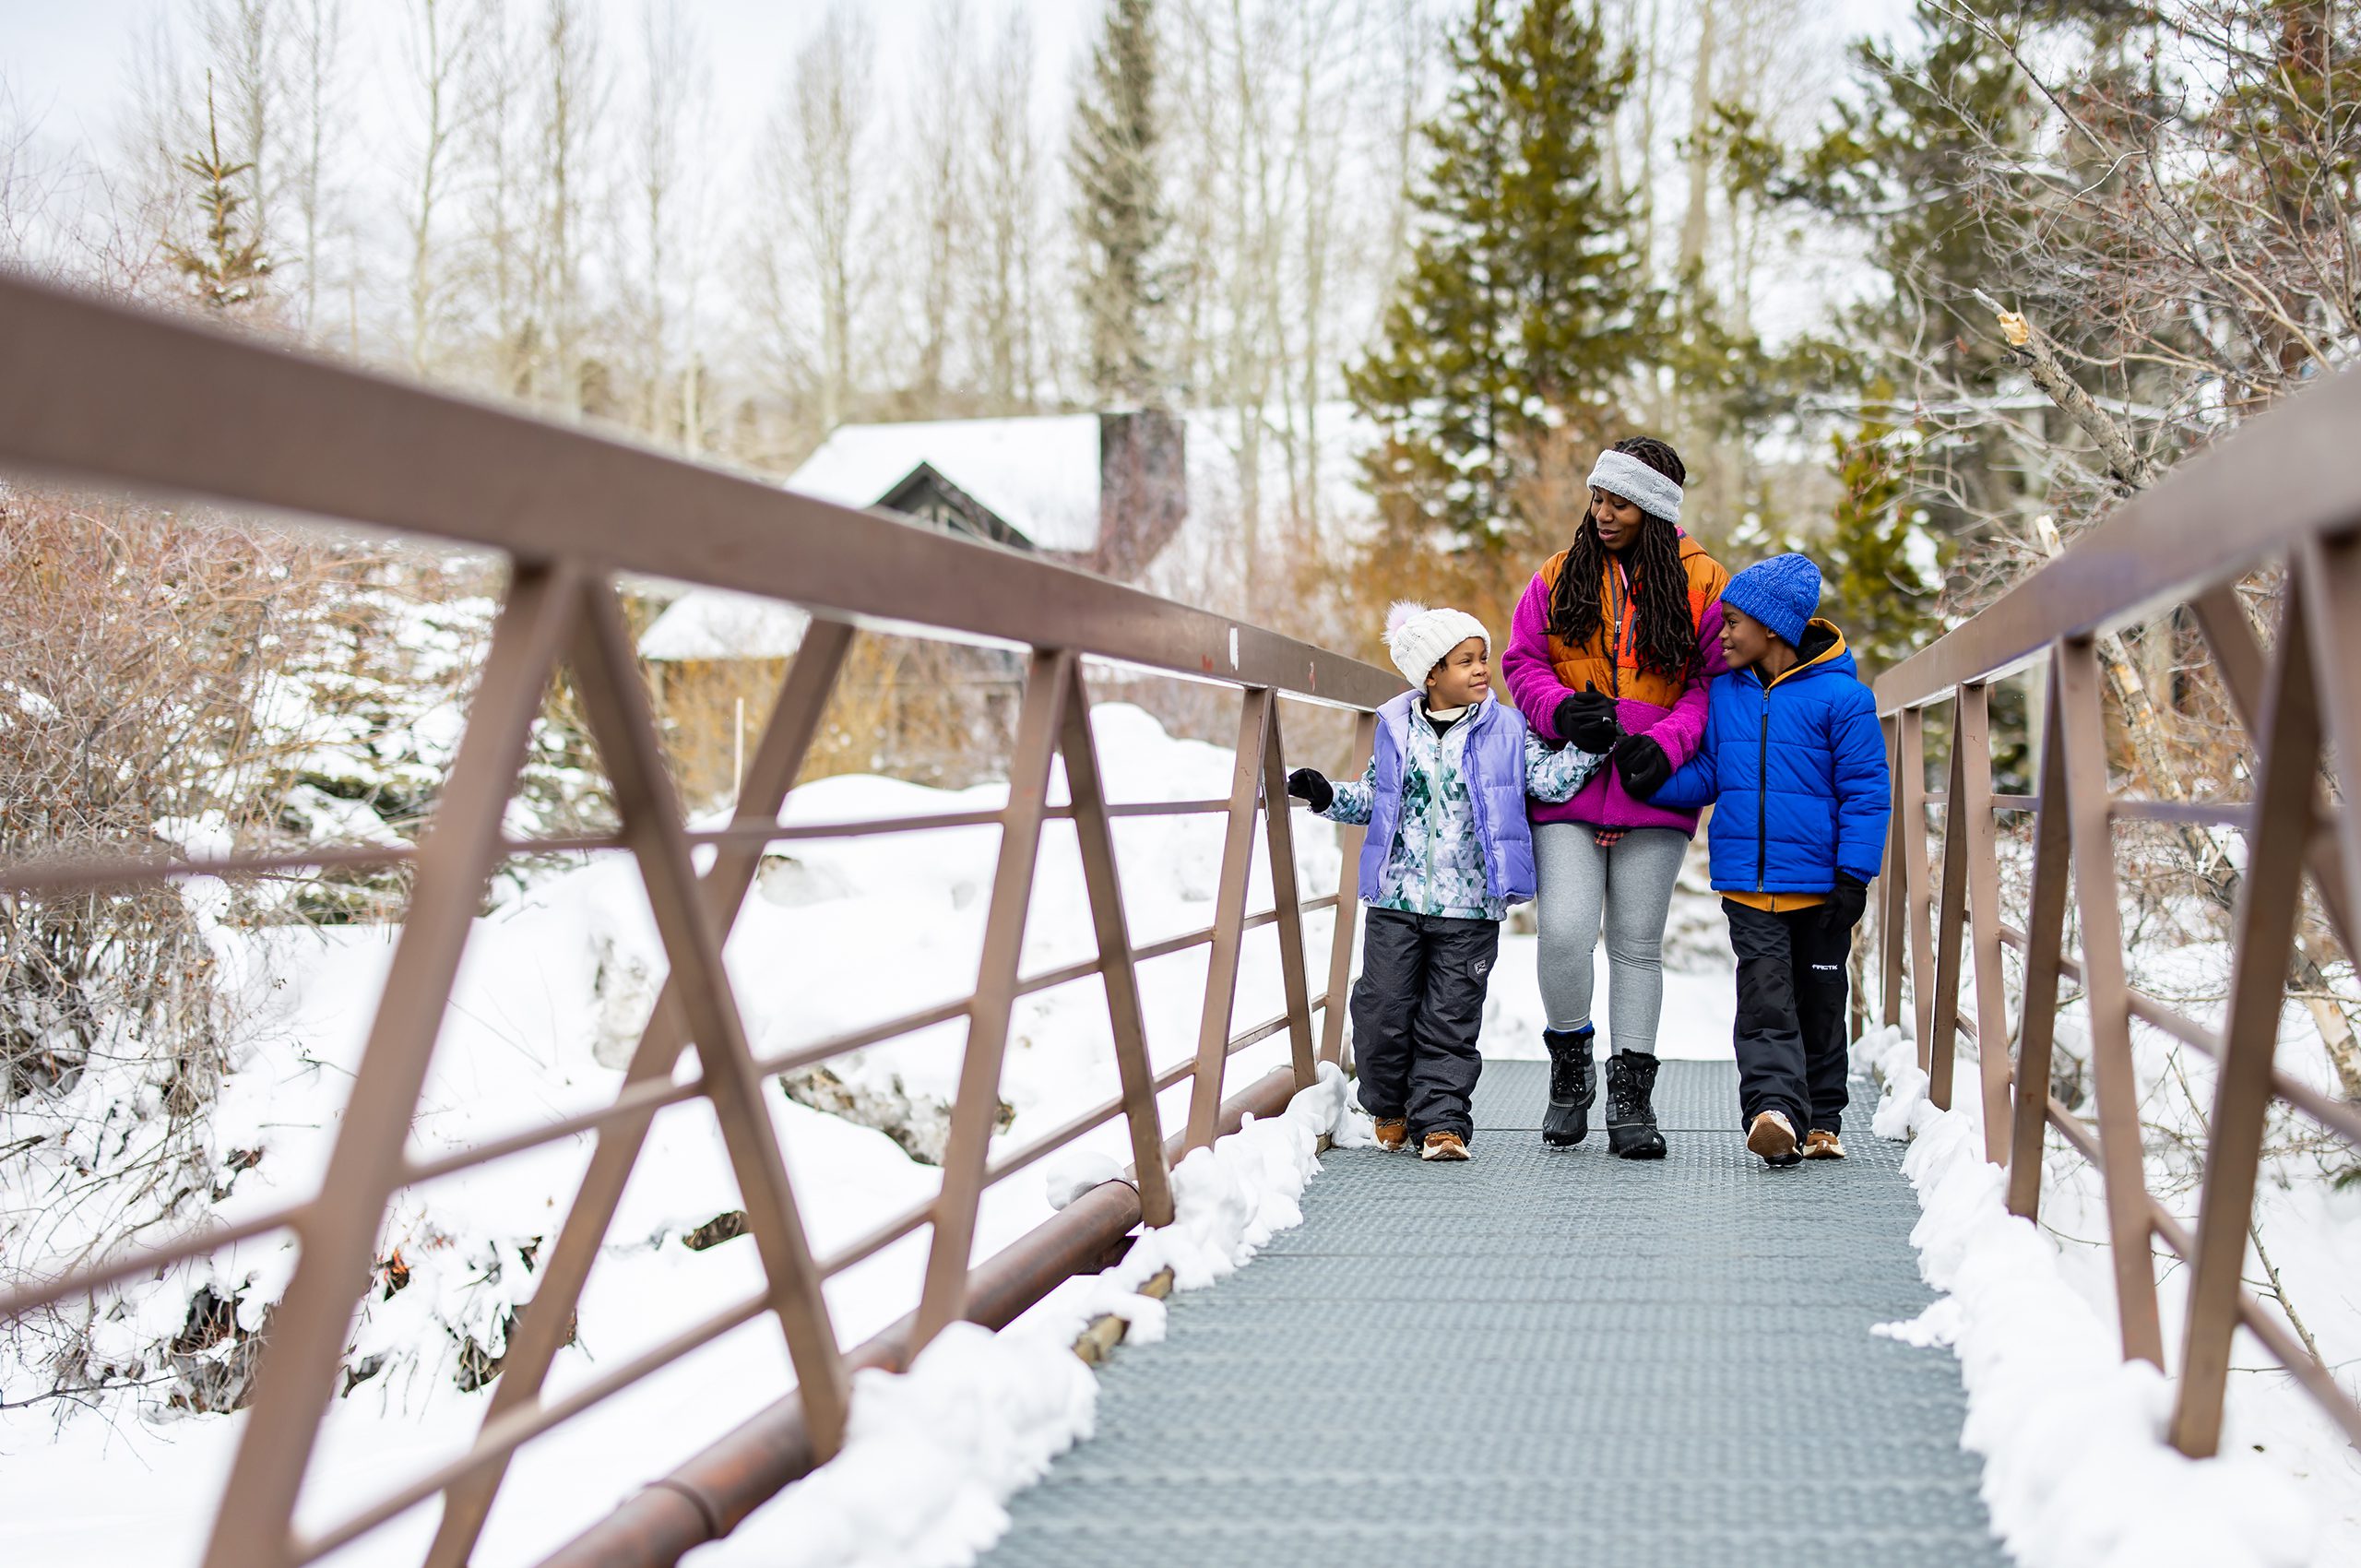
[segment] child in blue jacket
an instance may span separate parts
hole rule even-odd
[[[1711,881],[1723,897],[1738,964],[1735,1039],[1748,1147],[1775,1168],[1808,1158],[1842,1158],[1841,1117],[1846,1103],[1846,967],[1852,934],[1882,858],[1890,802],[1883,740],[1874,703],[1835,624],[1816,616],[1822,578],[1809,557],[1792,552],[1770,558],[1735,576],[1722,594],[1722,644],[1730,671],[1713,681],[1702,749],[1652,797],[1655,804],[1684,809],[1714,806],[1709,831]]]
[[[1360,781],[1334,784],[1311,768],[1292,771],[1287,790],[1335,822],[1370,826],[1359,860],[1361,897],[1368,905],[1362,971],[1350,1001],[1360,1101],[1388,1151],[1412,1146],[1427,1160],[1465,1160],[1472,1134],[1471,1099],[1481,1067],[1478,1039],[1489,973],[1508,906],[1532,899],[1536,886],[1526,795],[1552,802],[1567,800],[1604,765],[1604,755],[1539,742],[1515,705],[1497,701],[1489,688],[1489,637],[1480,623],[1463,612],[1397,603],[1388,620],[1388,653],[1414,688],[1381,707],[1372,759]]]

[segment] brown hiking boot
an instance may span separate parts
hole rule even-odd
[[[1388,1152],[1399,1151],[1405,1145],[1407,1138],[1406,1120],[1400,1118],[1382,1118],[1376,1120],[1374,1125],[1375,1137],[1380,1147]]]
[[[1464,1161],[1470,1158],[1469,1151],[1460,1135],[1451,1132],[1440,1131],[1427,1134],[1420,1152],[1422,1159],[1431,1161]]]
[[[1779,1111],[1764,1111],[1757,1114],[1750,1123],[1747,1140],[1748,1148],[1774,1167],[1791,1165],[1797,1160],[1796,1134],[1789,1120]]]
[[[1822,1129],[1814,1129],[1807,1134],[1800,1150],[1803,1159],[1841,1159],[1846,1157],[1837,1134]]]

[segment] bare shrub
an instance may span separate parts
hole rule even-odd
[[[150,856],[267,838],[284,801],[284,773],[268,718],[279,671],[311,638],[324,583],[318,552],[266,529],[191,522],[136,506],[0,492],[0,854],[15,861],[49,856]],[[67,894],[0,894],[0,1241],[9,1274],[53,1270],[202,1209],[236,1174],[217,1165],[205,1117],[230,1062],[231,1010],[214,932],[237,895],[210,881],[182,886],[151,884]],[[69,1384],[118,1370],[81,1368],[70,1338],[50,1362]]]
[[[253,840],[271,831],[284,794],[263,714],[291,644],[312,638],[321,576],[308,552],[281,536],[235,525],[193,526],[160,512],[12,494],[0,499],[0,577],[7,612],[0,620],[0,849],[12,858],[100,852],[143,855]],[[67,1089],[90,1062],[171,1039],[167,1106],[202,1104],[202,1083],[217,1071],[219,1033],[204,909],[173,887],[154,885],[65,896],[1,896],[0,1046],[11,1097]]]

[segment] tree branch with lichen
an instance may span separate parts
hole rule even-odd
[[[2120,423],[2100,407],[2070,374],[2048,338],[2022,314],[2005,308],[1982,290],[1976,290],[1974,297],[1995,312],[2011,362],[2025,370],[2037,387],[2074,421],[2097,446],[2119,489],[2126,495],[2152,486],[2156,477],[2153,466],[2139,453]]]

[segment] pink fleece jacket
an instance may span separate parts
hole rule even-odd
[[[1710,681],[1728,669],[1719,643],[1724,612],[1718,599],[1707,606],[1698,627],[1697,656],[1680,695],[1670,708],[1629,696],[1619,700],[1618,716],[1626,732],[1643,733],[1661,746],[1676,770],[1696,753],[1703,734]],[[1557,677],[1549,651],[1548,588],[1537,573],[1519,600],[1501,667],[1511,695],[1535,731],[1552,741],[1563,741],[1555,727],[1556,707],[1572,692]],[[1528,816],[1536,824],[1567,821],[1610,828],[1672,827],[1694,836],[1699,813],[1661,808],[1629,796],[1613,768],[1608,766],[1562,805],[1527,800]]]

